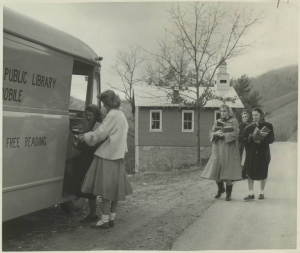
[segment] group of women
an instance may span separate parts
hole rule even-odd
[[[98,95],[98,99],[102,102],[107,111],[107,116],[103,119],[99,106],[93,105],[88,106],[85,111],[86,125],[86,130],[73,141],[72,145],[82,152],[76,159],[75,171],[77,186],[76,196],[89,199],[90,214],[79,222],[96,222],[92,228],[106,228],[113,227],[119,200],[125,200],[125,197],[133,192],[125,172],[124,156],[127,149],[127,139],[128,123],[123,113],[120,109],[120,99],[113,91],[108,90]],[[274,140],[273,126],[264,120],[265,113],[259,107],[252,109],[252,120],[250,124],[248,113],[242,113],[243,122],[239,125],[237,120],[233,116],[232,108],[225,104],[220,107],[221,118],[217,120],[209,134],[210,139],[213,143],[212,148],[212,154],[201,176],[203,178],[215,180],[219,190],[214,198],[218,198],[226,191],[226,200],[230,202],[233,182],[244,179],[248,179],[249,195],[243,199],[247,201],[255,199],[253,191],[254,180],[260,180],[260,190],[259,199],[264,199],[264,189],[268,173],[268,166],[271,158],[269,146]],[[100,220],[96,212],[96,196],[102,196],[102,214]],[[262,134],[260,130],[264,129],[268,129],[268,134]],[[226,181],[226,189],[223,185]],[[241,159],[243,164],[241,167]]]
[[[73,140],[73,146],[81,151],[78,161],[75,165],[75,169],[76,181],[79,188],[75,196],[89,199],[90,214],[80,222],[84,223],[93,222],[98,222],[91,227],[96,228],[105,228],[114,227],[117,207],[120,200],[125,200],[125,196],[132,193],[132,189],[130,183],[127,179],[125,171],[124,157],[127,150],[127,140],[128,124],[124,114],[120,109],[120,99],[112,90],[108,90],[98,95],[98,99],[102,102],[107,112],[106,117],[102,120],[101,112],[98,106],[94,105],[87,106],[85,110],[85,116],[87,123],[87,127],[86,131]],[[96,196],[101,196],[102,200],[102,213],[100,221],[96,211]]]
[[[227,105],[223,104],[220,108],[221,118],[217,120],[209,134],[210,139],[212,142],[212,154],[201,176],[203,178],[216,181],[218,188],[215,198],[220,198],[221,194],[227,191],[225,201],[231,201],[232,182],[247,179],[248,183],[249,194],[244,199],[245,201],[254,200],[255,196],[253,190],[254,184],[254,180],[260,180],[260,191],[258,199],[264,199],[264,190],[268,173],[268,169],[271,158],[269,144],[274,143],[274,133],[272,124],[265,122],[265,112],[259,107],[255,107],[252,111],[252,122],[249,121],[249,114],[246,112],[242,113],[242,122],[239,126],[237,119],[234,119],[232,109]],[[226,181],[226,190],[223,182]]]

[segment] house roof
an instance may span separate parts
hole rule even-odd
[[[140,107],[179,107],[179,104],[173,104],[169,94],[174,91],[170,88],[165,88],[156,86],[144,85],[133,85],[134,100],[135,106]],[[182,98],[186,98],[189,101],[194,101],[196,97],[196,87],[188,87],[188,90],[180,90],[179,93]],[[227,88],[218,90],[217,95],[225,97],[238,97],[236,91],[232,86]],[[223,103],[218,100],[211,100],[203,107],[208,108],[218,108]],[[233,108],[244,108],[244,106],[239,98],[233,103],[231,102],[226,102],[226,104]],[[198,91],[202,94],[206,88],[201,86]],[[216,92],[215,88],[210,88],[212,89]]]
[[[96,65],[100,66],[100,63],[96,61],[97,55],[90,47],[80,40],[75,37],[57,29],[48,25],[5,7],[4,6],[3,17],[3,31],[8,33],[44,46],[78,57],[88,61]]]

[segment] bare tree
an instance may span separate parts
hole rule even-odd
[[[246,51],[254,42],[244,42],[242,39],[246,34],[251,26],[259,22],[262,18],[263,12],[257,13],[252,9],[235,7],[231,5],[219,3],[196,2],[188,4],[188,8],[184,9],[182,4],[173,5],[168,11],[170,16],[169,20],[174,25],[174,29],[167,31],[167,35],[163,40],[159,40],[158,44],[159,48],[158,53],[151,53],[155,59],[156,69],[151,65],[152,71],[148,71],[151,83],[158,86],[171,84],[168,74],[172,73],[172,81],[177,83],[179,87],[183,84],[190,87],[195,87],[195,95],[193,101],[191,102],[192,97],[187,97],[181,98],[178,102],[185,106],[194,107],[197,111],[197,147],[198,153],[197,162],[200,166],[200,112],[208,101],[215,99],[234,102],[235,98],[226,98],[219,96],[212,88],[215,74],[217,69],[224,61],[238,56],[245,53]],[[200,87],[204,87],[204,91],[200,93]]]
[[[140,70],[143,64],[146,60],[145,56],[142,56],[140,47],[136,46],[137,47],[130,47],[126,50],[120,50],[117,52],[115,64],[111,67],[111,71],[114,75],[119,76],[122,82],[123,87],[121,88],[115,86],[110,83],[108,83],[109,86],[125,94],[126,100],[130,103],[133,109],[133,99],[132,86],[137,83],[142,83],[145,79],[145,77]]]

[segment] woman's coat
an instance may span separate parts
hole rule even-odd
[[[240,157],[242,157],[245,144],[244,141],[244,134],[245,128],[251,123],[245,122],[247,123],[242,122],[239,126],[239,131],[240,129],[238,141],[239,141],[239,149]]]
[[[233,128],[233,132],[228,133],[224,133],[224,140],[219,140],[215,134],[216,121],[213,127],[209,134],[210,139],[212,142],[212,154],[201,176],[203,178],[214,180],[220,179],[221,180],[242,180],[242,172],[240,156],[239,151],[238,141],[239,133],[239,127],[238,122],[235,118],[231,118],[224,122],[224,126],[230,126]]]
[[[245,162],[243,168],[243,179],[248,177],[254,180],[262,180],[267,178],[268,174],[268,168],[271,158],[269,144],[273,143],[275,138],[274,137],[274,133],[272,124],[265,122],[261,122],[263,123],[258,123],[258,126],[254,124],[248,125],[245,130],[244,134],[244,138],[246,155]],[[271,130],[269,134],[259,143],[254,142],[250,134],[252,134],[256,126],[261,129],[265,126]]]

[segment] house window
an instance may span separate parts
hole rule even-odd
[[[183,110],[182,113],[182,131],[185,132],[193,132],[194,130],[194,111],[188,110]]]
[[[215,115],[214,119],[215,121],[221,118],[221,115],[219,110],[217,110],[215,111]]]
[[[227,83],[227,80],[220,80],[220,83]]]
[[[162,131],[162,111],[160,110],[150,110],[150,131]]]

